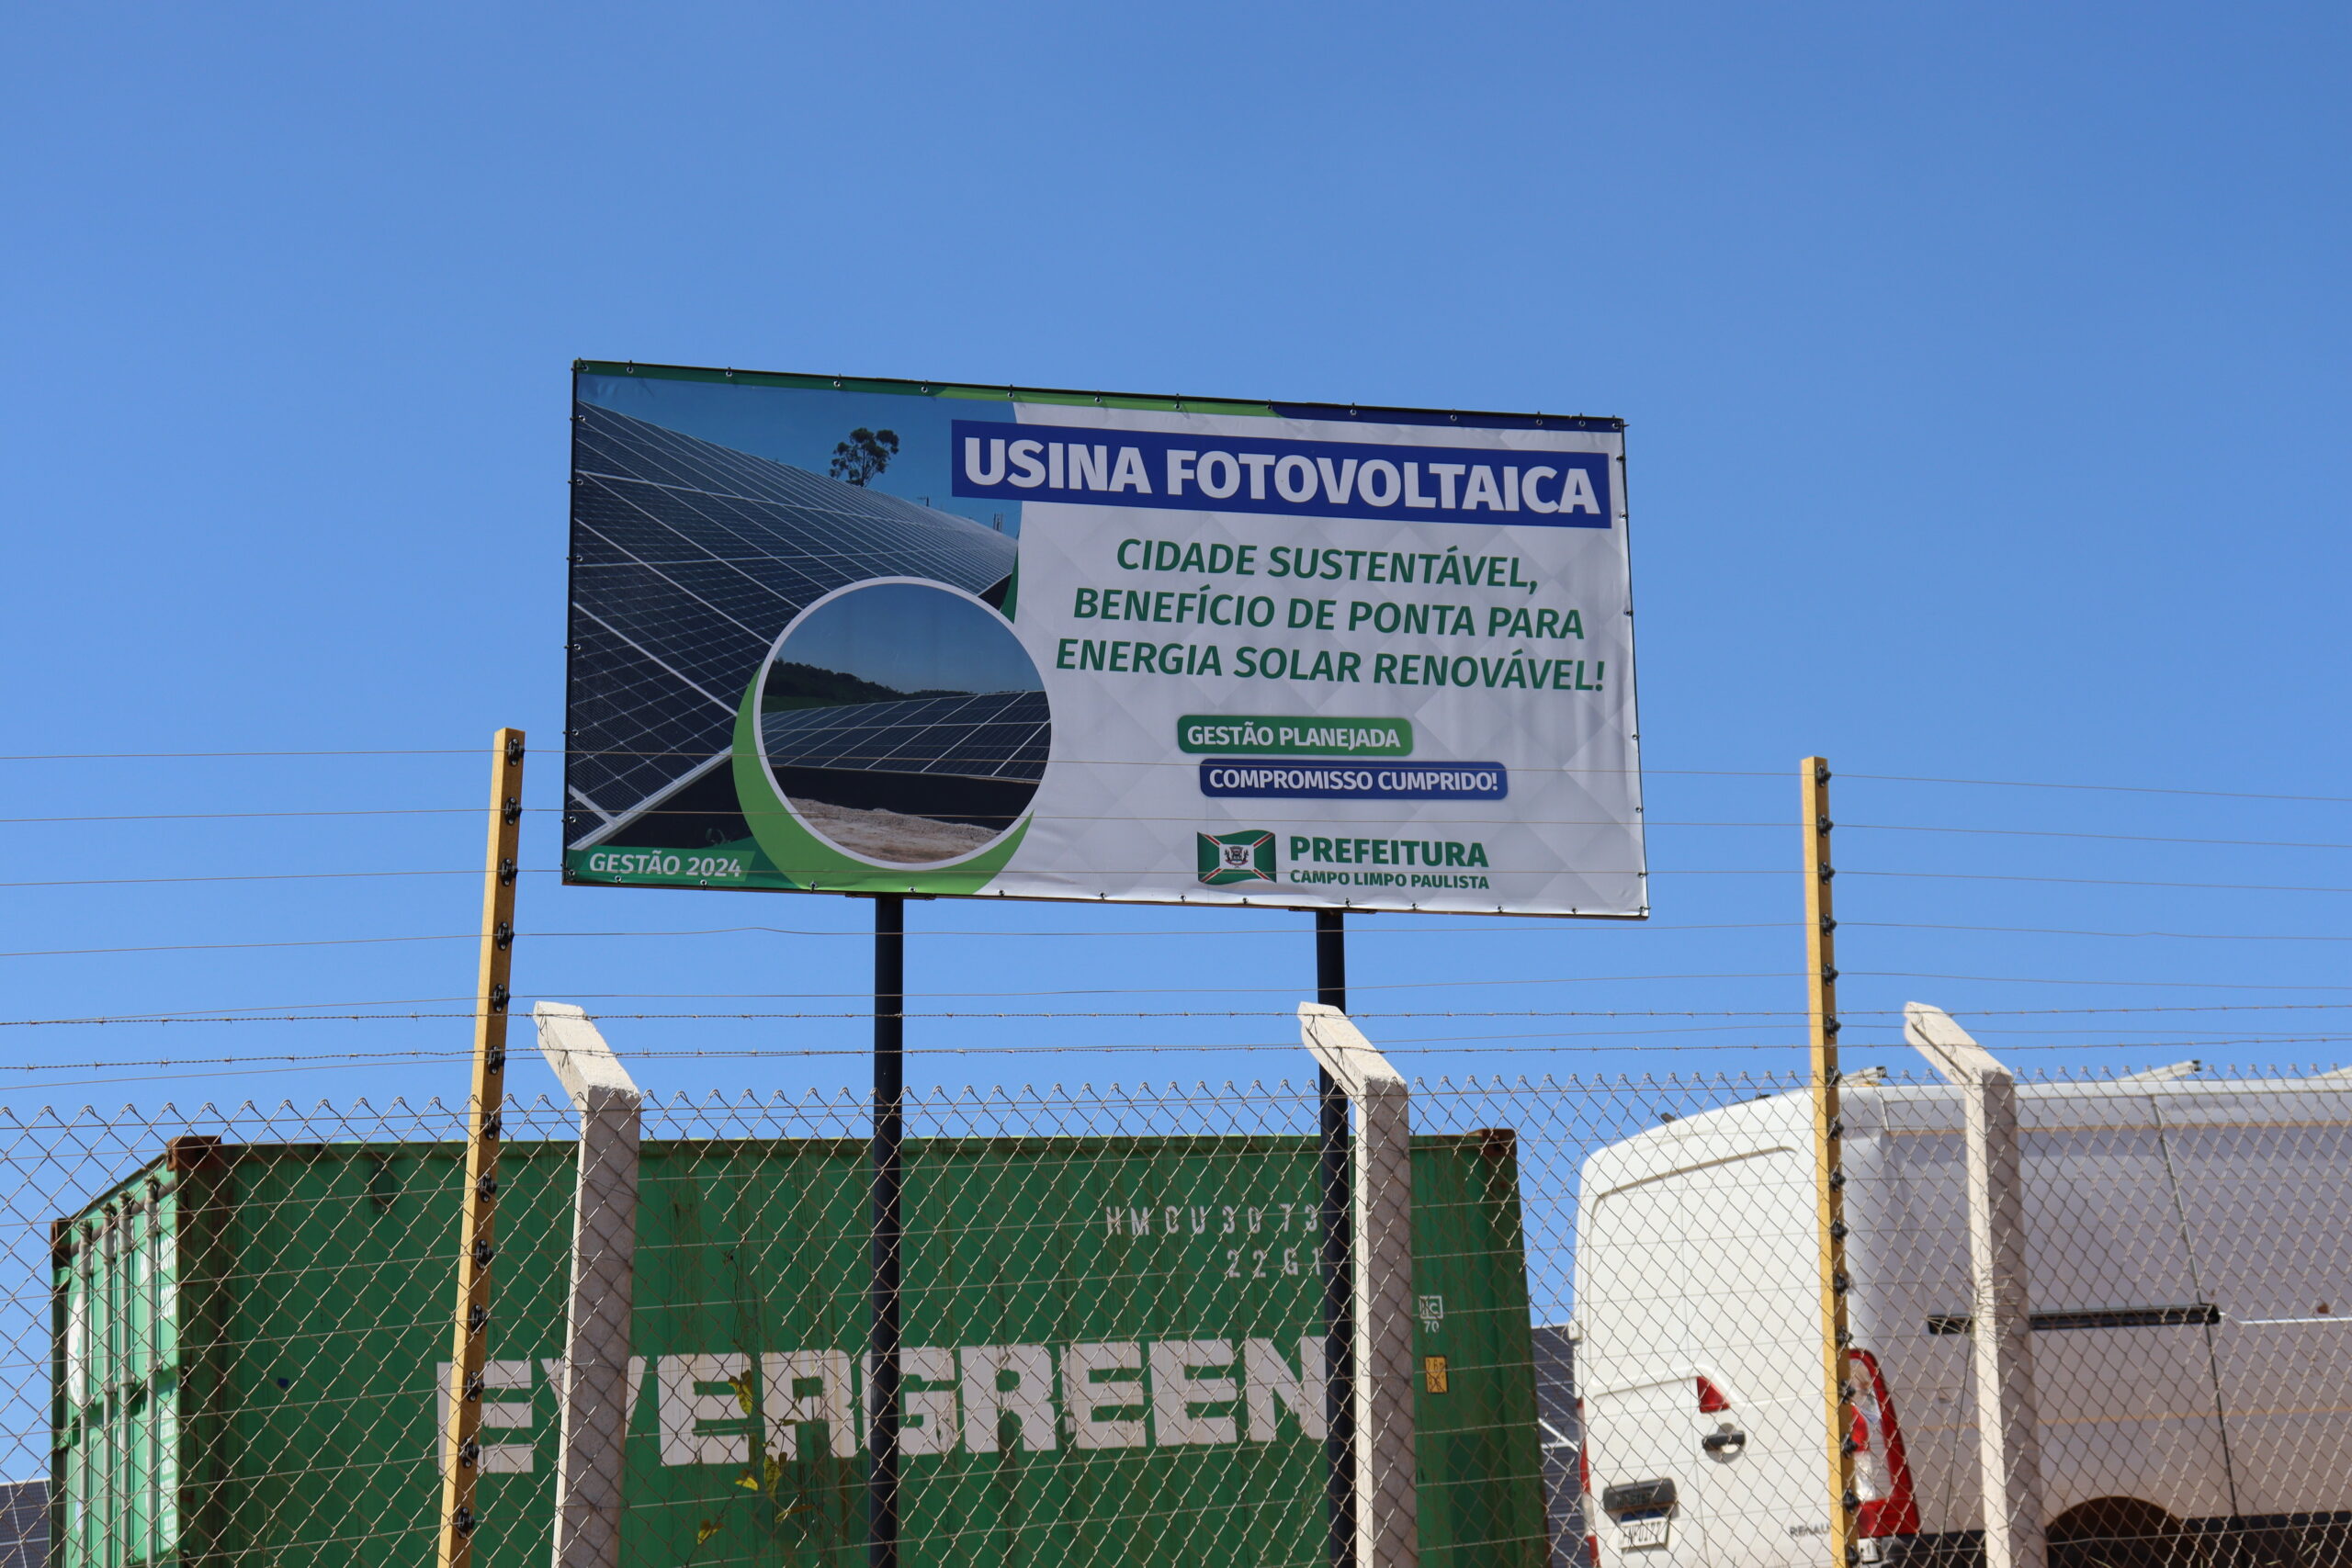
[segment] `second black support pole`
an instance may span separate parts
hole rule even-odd
[[[899,1568],[899,1524],[904,1068],[904,908],[900,896],[876,897],[874,1056],[871,1156],[873,1182],[868,1411],[871,1462],[868,1494],[868,1552],[870,1568]]]
[[[1350,1110],[1346,1095],[1328,1070],[1318,1069],[1320,1120],[1320,1262],[1328,1376],[1326,1383],[1328,1561],[1330,1568],[1355,1568],[1354,1371],[1351,1264],[1352,1234]],[[1347,1009],[1344,910],[1316,911],[1317,1001],[1343,1011]]]

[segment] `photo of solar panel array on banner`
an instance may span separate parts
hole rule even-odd
[[[739,706],[776,638],[802,610],[839,587],[877,577],[922,578],[978,594],[999,589],[1013,570],[1014,540],[963,517],[712,443],[585,402],[576,405],[571,642],[576,690],[567,771],[567,845],[585,848],[633,825],[631,843],[715,842],[704,813],[734,819],[717,839],[745,838],[723,767]],[[694,787],[716,777],[718,799],[701,803]]]

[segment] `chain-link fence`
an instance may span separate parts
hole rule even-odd
[[[1412,1472],[1375,1476],[1433,1568],[1664,1568],[1825,1562],[1829,1506],[1811,1094],[1797,1078],[1472,1081],[1411,1085],[1409,1387],[1358,1390],[1410,1413]],[[434,1551],[462,1168],[462,1109],[441,1105],[41,1115],[0,1123],[9,1225],[0,1427],[24,1563],[415,1564]],[[1315,1089],[1284,1084],[927,1092],[907,1102],[899,1562],[1317,1567],[1331,1562]],[[2041,1501],[2055,1560],[2314,1567],[2341,1561],[2352,1505],[2352,1078],[2305,1077],[2029,1081],[2019,1094]],[[870,1171],[863,1100],[715,1100],[648,1103],[639,1156],[621,1537],[628,1564],[865,1564]],[[1971,1292],[1958,1092],[1936,1081],[1850,1083],[1844,1095],[1858,1499],[1864,1560],[1982,1557]],[[568,1105],[508,1105],[474,1554],[485,1565],[545,1562],[553,1522],[578,1129]]]

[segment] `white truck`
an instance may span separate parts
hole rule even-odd
[[[2126,1080],[2020,1086],[2018,1107],[2041,1484],[2053,1567],[2338,1568],[2352,1560],[2352,1077],[2222,1082]],[[1575,1303],[1589,1553],[1598,1568],[1825,1568],[1828,1513],[1810,1093],[1797,1090],[1697,1113],[1596,1151],[1581,1169]],[[1925,1084],[1848,1087],[1843,1101],[1851,1361],[1862,1417],[1855,1424],[1862,1562],[1960,1567],[1983,1561],[1959,1090]]]

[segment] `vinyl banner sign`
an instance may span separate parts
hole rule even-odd
[[[584,363],[575,374],[565,874],[572,883],[1631,917],[1646,914],[1621,421],[1164,399]]]

